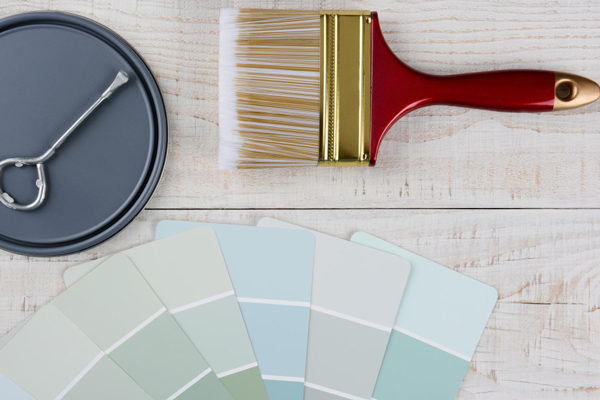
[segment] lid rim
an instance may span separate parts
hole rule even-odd
[[[40,23],[68,26],[82,30],[97,37],[109,45],[130,62],[131,66],[136,69],[152,103],[153,114],[156,124],[156,131],[154,135],[154,143],[150,165],[144,172],[143,183],[137,192],[132,194],[131,199],[123,208],[121,212],[102,224],[97,229],[82,237],[72,240],[48,244],[30,243],[0,235],[0,249],[17,254],[38,257],[48,257],[72,254],[86,250],[101,244],[113,237],[125,228],[141,213],[156,191],[164,171],[169,144],[168,135],[169,128],[166,111],[162,95],[157,82],[148,65],[129,43],[113,31],[101,24],[85,17],[68,13],[50,11],[22,13],[10,16],[0,20],[0,33],[13,28]]]

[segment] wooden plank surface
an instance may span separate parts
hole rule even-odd
[[[165,177],[149,207],[129,228],[104,245],[77,255],[47,259],[36,259],[0,252],[0,337],[65,289],[61,279],[65,268],[152,240],[155,223],[165,218],[254,225],[261,216],[272,216],[345,238],[362,229],[498,288],[501,297],[458,395],[458,399],[600,399],[600,209],[600,102],[580,110],[551,114],[505,114],[436,106],[410,114],[394,127],[383,144],[377,168],[328,169],[324,168],[259,171],[219,171],[216,167],[218,142],[217,109],[218,10],[222,7],[333,9],[369,9],[379,11],[386,39],[403,60],[424,72],[446,74],[505,68],[537,68],[579,73],[600,82],[600,2],[582,0],[434,1],[252,0],[248,1],[144,0],[94,1],[56,0],[3,0],[0,4],[0,16],[42,9],[69,11],[97,20],[119,33],[139,51],[155,73],[164,94],[170,121],[171,145]]]
[[[196,211],[174,210],[146,211],[128,228],[115,239],[95,249],[71,256],[42,260],[0,253],[0,336],[64,290],[62,275],[67,267],[151,241],[156,224],[162,219],[171,219],[243,224],[255,224],[263,216],[275,217],[347,239],[356,231],[363,230],[436,261],[497,288],[500,299],[477,350],[459,394],[458,399],[597,399],[600,395],[600,232],[600,211],[578,210],[331,210],[230,211],[208,210]]]
[[[395,125],[382,145],[379,167],[339,169],[319,168],[261,171],[218,171],[217,166],[218,132],[217,122],[218,18],[220,7],[339,8],[379,10],[385,36],[398,55],[411,66],[429,73],[447,74],[506,68],[534,68],[572,72],[600,81],[600,3],[586,0],[548,2],[544,0],[470,1],[295,1],[289,0],[211,1],[34,1],[3,0],[0,10],[2,15],[42,8],[60,9],[88,16],[112,28],[135,46],[156,74],[168,107],[172,136],[169,167],[162,185],[150,206],[157,208],[325,208],[532,207],[597,207],[600,203],[600,102],[582,109],[552,114],[506,114],[446,107],[432,107],[410,114]]]

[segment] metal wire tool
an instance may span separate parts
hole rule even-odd
[[[123,70],[119,71],[111,85],[103,92],[99,99],[86,110],[58,140],[41,156],[34,158],[17,157],[4,160],[0,162],[0,203],[11,209],[19,211],[32,211],[40,207],[45,201],[48,185],[45,173],[44,164],[47,161],[54,155],[56,151],[70,136],[76,129],[88,116],[92,114],[101,103],[108,98],[123,85],[128,82],[130,76]],[[38,178],[35,183],[38,189],[38,194],[36,198],[32,203],[25,205],[17,203],[13,197],[3,190],[2,185],[2,175],[4,169],[12,166],[19,168],[26,166],[36,166],[38,175]]]

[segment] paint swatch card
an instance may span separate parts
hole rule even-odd
[[[0,399],[21,400],[36,400],[32,396],[19,386],[7,377],[0,373]]]
[[[373,396],[377,400],[395,400],[401,398],[416,400],[449,400],[454,399],[498,297],[497,291],[491,287],[368,234],[360,232],[352,236],[352,241],[403,257],[409,261],[412,267],[409,278]]]
[[[250,337],[270,400],[302,400],[304,396],[304,387],[310,311],[315,240],[314,235],[306,231],[217,224],[207,224],[215,229]],[[181,221],[161,221],[157,228],[157,239],[176,234],[206,224]]]
[[[31,395],[7,377],[0,372],[0,399],[27,400],[36,400]],[[24,321],[7,334],[0,339],[0,352],[4,347],[5,345],[9,343],[12,339],[31,318],[30,317]]]
[[[211,227],[205,226],[128,250],[122,253],[127,255],[189,338],[230,393],[237,400],[268,400],[266,391],[227,269],[215,231]],[[99,265],[99,261],[68,269],[65,274],[65,282],[68,287]]]
[[[37,400],[99,400],[123,398],[135,400],[153,400],[150,396],[143,390],[71,321],[58,309],[52,305],[48,305],[36,313],[4,346],[0,352],[0,373]]]
[[[108,356],[154,399],[160,400],[164,399],[205,398],[228,400],[233,399],[194,345],[189,339],[127,256],[119,254],[108,259],[50,303],[60,310]]]
[[[0,339],[0,350],[11,340],[31,319],[34,316],[30,316],[18,325],[11,331],[1,338]]]
[[[402,258],[317,232],[312,231],[316,239],[308,355],[305,388],[305,400],[371,399],[377,378],[398,310],[410,269],[409,263]],[[259,221],[259,226],[276,228],[305,229],[294,225],[268,218]]]

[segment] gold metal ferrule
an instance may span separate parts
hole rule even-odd
[[[320,114],[321,132],[321,139],[318,165],[353,166],[369,165],[370,159],[371,51],[371,13],[367,11],[322,11],[320,16],[321,28],[320,61],[321,65],[320,72],[321,110]]]

